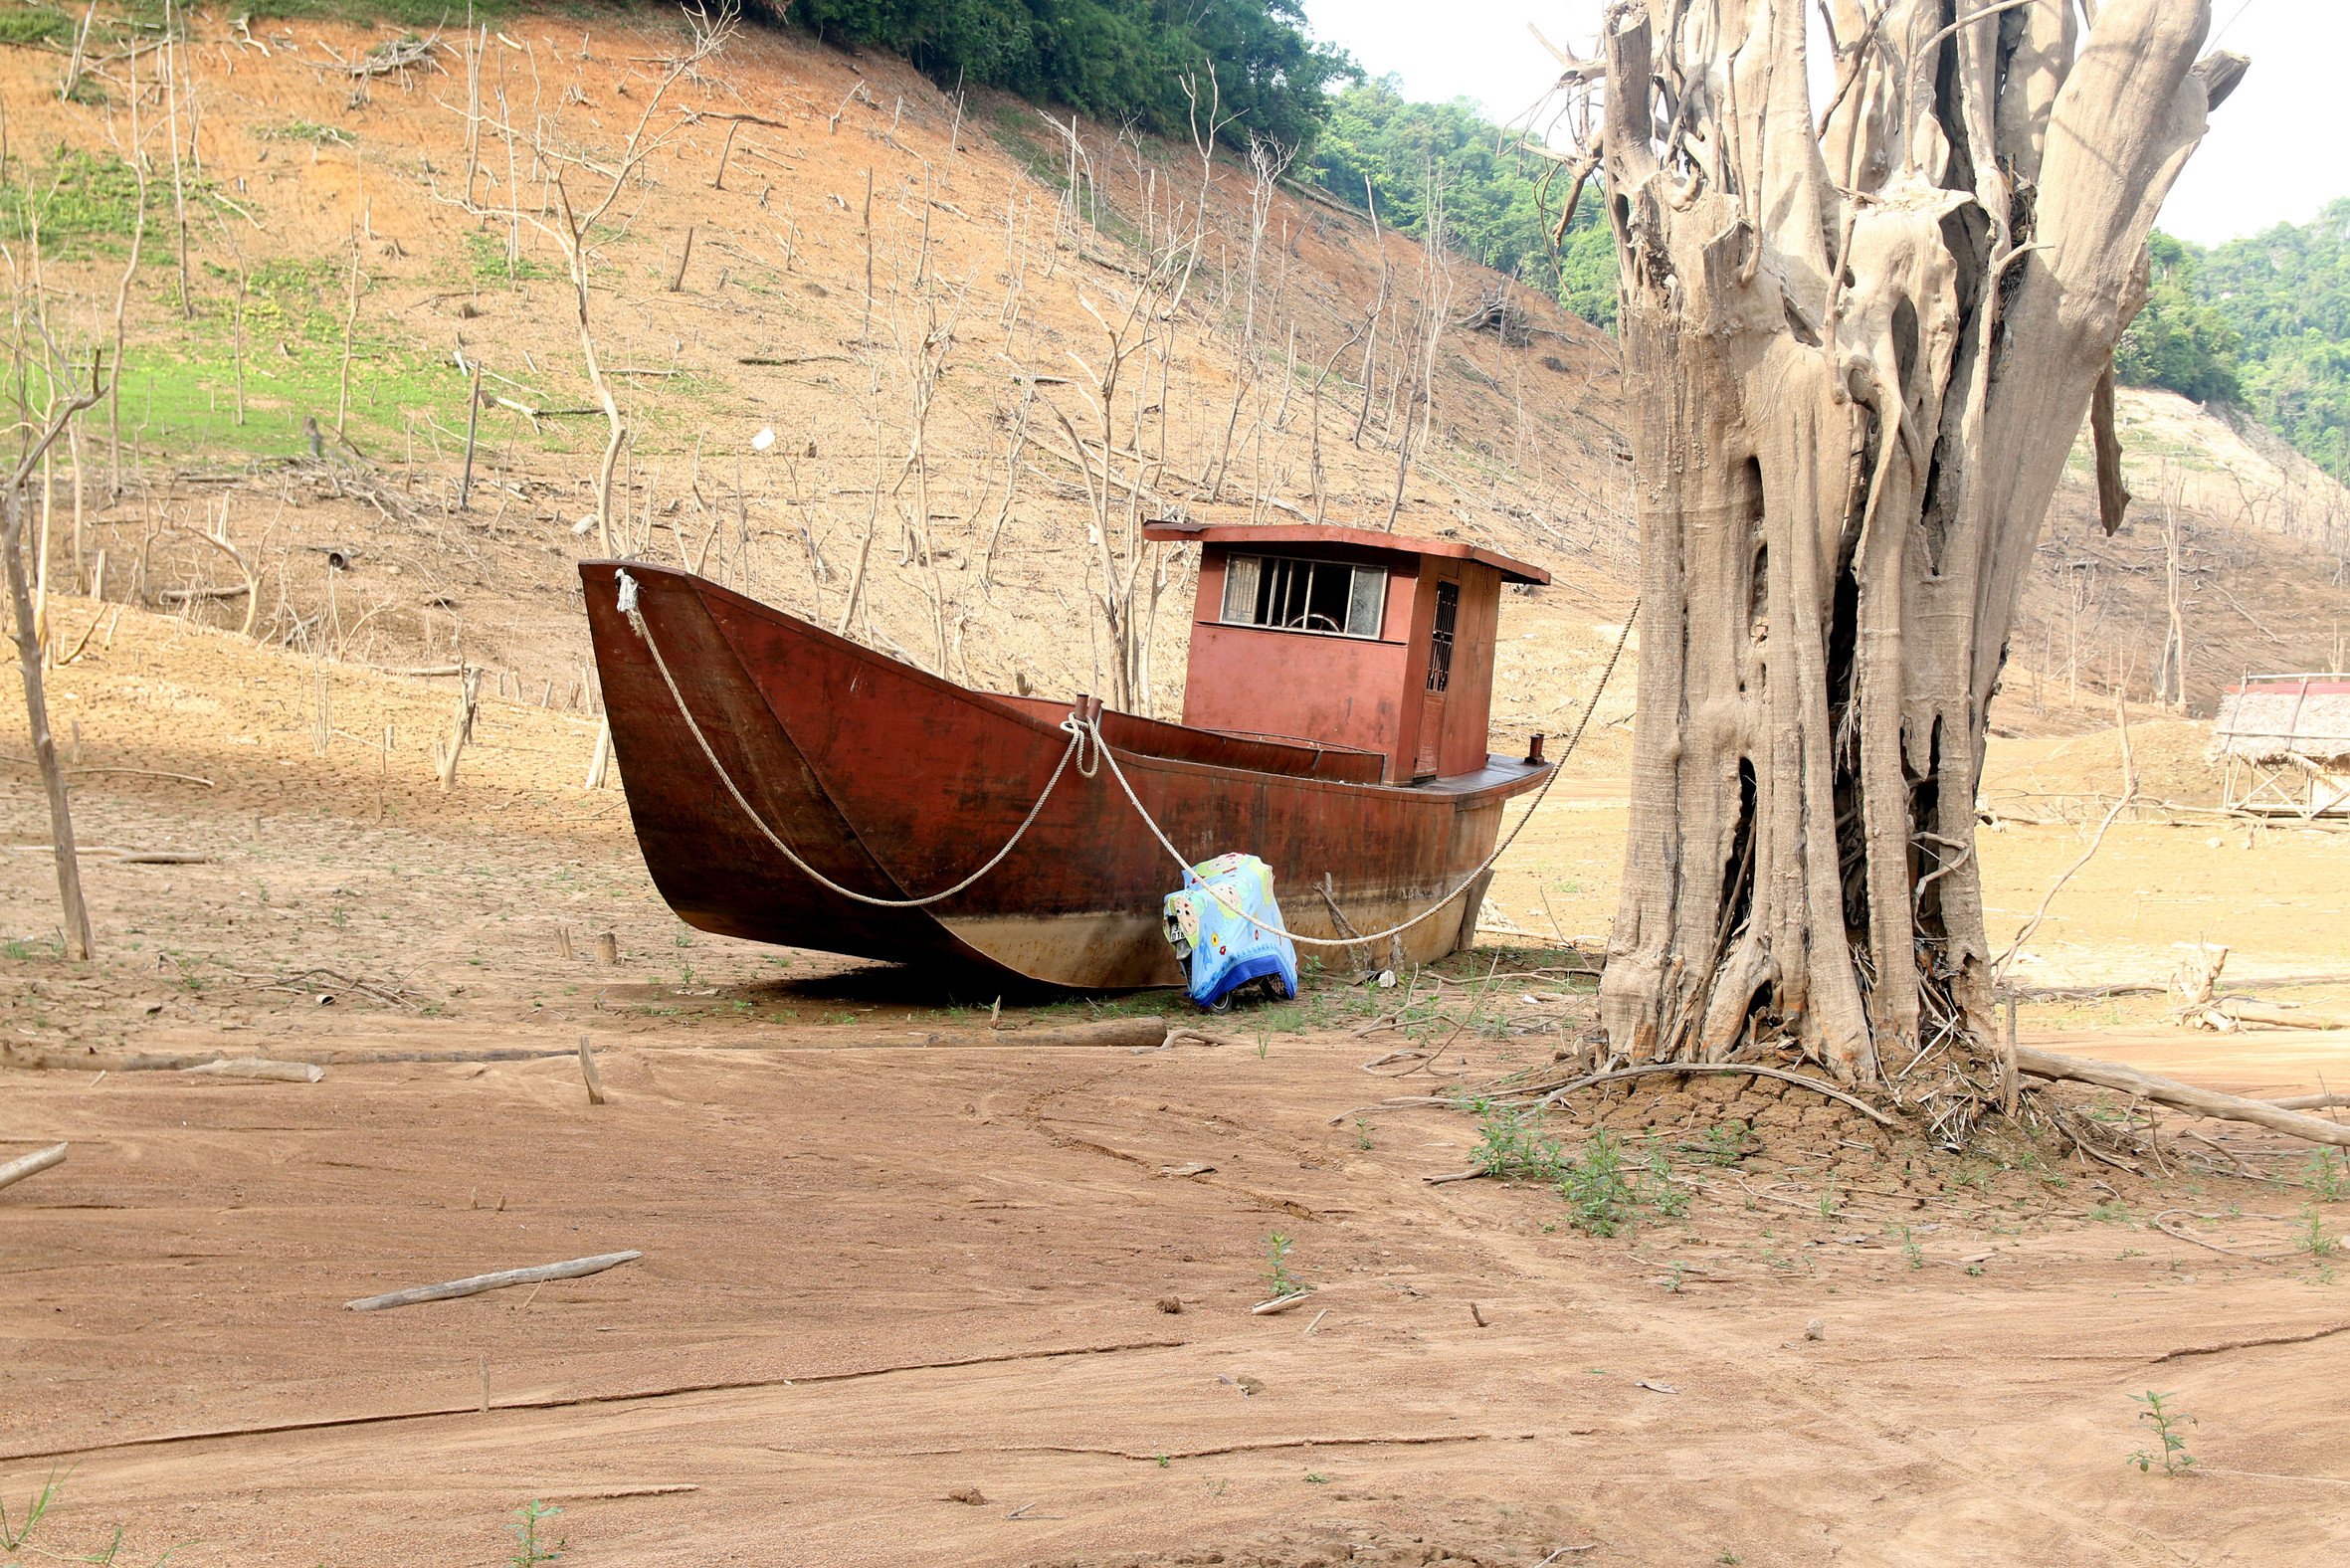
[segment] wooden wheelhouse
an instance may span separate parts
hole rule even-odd
[[[1418,539],[1343,525],[1148,527],[1152,540],[1197,542],[1203,546],[1182,722],[1195,728],[1379,754],[1383,782],[1397,784],[1454,779],[1485,772],[1499,595],[1504,583],[1547,584],[1545,570],[1462,541]]]

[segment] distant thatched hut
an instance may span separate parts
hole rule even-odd
[[[2227,764],[2226,805],[2232,810],[2260,816],[2350,816],[2350,673],[2255,676],[2226,689],[2214,725],[2212,757]]]

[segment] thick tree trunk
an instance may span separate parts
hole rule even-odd
[[[2078,55],[2069,1],[1832,0],[1841,91],[1822,125],[1809,98],[1802,0],[1619,0],[1609,14],[1601,161],[1622,261],[1621,324],[1641,513],[1645,605],[1628,867],[1602,994],[1610,1041],[1634,1061],[1710,1061],[1795,1047],[1847,1079],[1889,1078],[1935,1047],[1991,1041],[1991,978],[1972,841],[1981,746],[2024,574],[2090,394],[2143,291],[2143,244],[2158,205],[2242,62],[2190,69],[2209,22],[2207,0],[2105,0]]]

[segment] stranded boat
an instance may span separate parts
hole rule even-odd
[[[1272,865],[1289,930],[1313,938],[1378,931],[1445,904],[1394,939],[1405,962],[1427,961],[1470,942],[1505,802],[1548,777],[1538,736],[1525,760],[1486,752],[1497,605],[1503,583],[1547,583],[1545,571],[1474,546],[1336,526],[1151,527],[1148,538],[1203,546],[1181,725],[1076,702],[979,691],[942,680],[685,572],[630,561],[583,561],[584,592],[615,751],[639,843],[661,894],[694,928],[763,942],[1084,989],[1182,985],[1181,968],[1162,930],[1161,899],[1182,881],[1169,850],[1190,864],[1242,850]],[[1356,962],[1394,962],[1392,948],[1354,950]]]

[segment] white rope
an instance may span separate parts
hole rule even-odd
[[[734,783],[691,714],[637,605],[639,584],[622,568],[617,573],[619,606],[646,645],[685,724],[732,799],[760,832],[799,872],[831,891],[861,903],[885,908],[911,908],[938,902],[964,891],[1000,864],[1021,841],[1043,809],[1075,755],[1081,774],[1092,776],[1081,757],[1089,730],[1073,713],[1060,727],[1071,735],[1070,743],[1043,791],[1016,832],[992,858],[956,885],[923,897],[891,900],[869,895],[838,884],[806,863],[770,829]],[[1090,732],[1099,758],[1098,732]]]
[[[1396,926],[1351,938],[1329,939],[1303,936],[1262,921],[1226,900],[1219,888],[1205,888],[1227,912],[1267,933],[1313,947],[1350,948],[1400,934],[1441,912],[1505,854],[1534,815],[1581,738],[1619,661],[1641,606],[1637,600],[1576,730],[1522,817],[1492,853],[1438,902]],[[1101,742],[1096,728],[1095,743],[1098,757],[1106,761],[1127,799],[1160,844],[1187,871],[1191,866],[1169,841],[1140,802],[1112,754]]]

